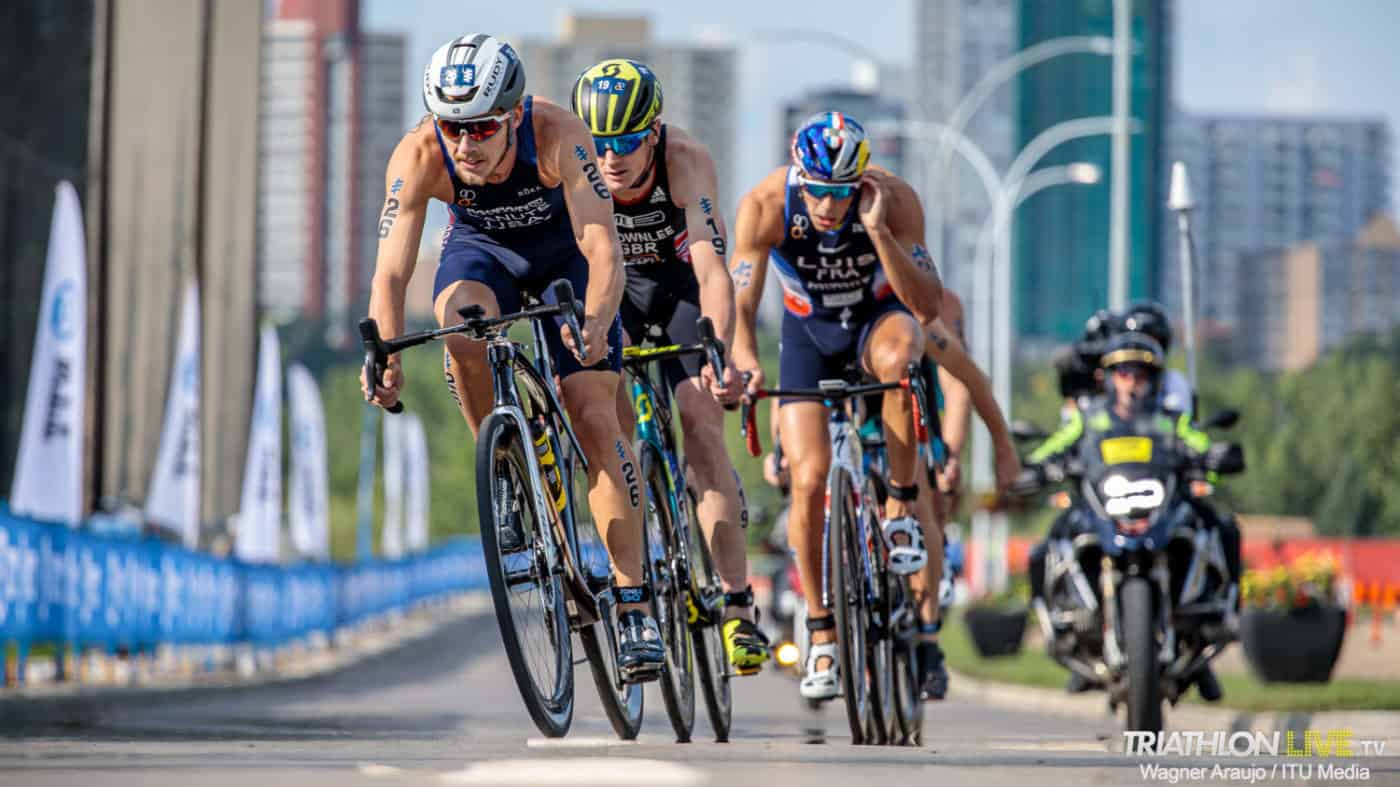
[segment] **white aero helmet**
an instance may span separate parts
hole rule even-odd
[[[469,34],[453,39],[436,50],[424,71],[423,96],[426,109],[437,117],[466,119],[496,114],[513,109],[522,99],[525,89],[525,73],[519,57],[510,45],[486,34]]]

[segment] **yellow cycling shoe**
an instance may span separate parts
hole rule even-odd
[[[769,643],[766,637],[754,623],[740,618],[730,618],[723,623],[722,630],[725,649],[731,664],[740,675],[749,675],[757,673],[769,657]]]

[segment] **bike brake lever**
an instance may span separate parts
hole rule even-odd
[[[558,304],[567,329],[572,335],[575,347],[574,355],[581,362],[585,359],[586,350],[583,345],[582,334],[579,319],[579,305],[575,298],[571,283],[565,279],[561,279],[553,284],[553,293]]]
[[[380,337],[376,321],[370,317],[359,321],[359,330],[365,351],[364,372],[372,391],[383,383],[383,374],[387,367],[388,357],[384,344]],[[401,401],[396,401],[393,405],[383,408],[394,414],[403,412],[404,407]]]

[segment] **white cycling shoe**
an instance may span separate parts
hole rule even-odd
[[[802,697],[809,700],[831,700],[839,695],[839,668],[837,643],[813,643],[810,647],[804,675],[799,685],[799,690]],[[817,670],[816,665],[819,659],[824,657],[829,659],[829,666],[824,670]]]
[[[882,520],[882,532],[889,551],[889,566],[895,574],[905,576],[913,574],[923,569],[929,560],[919,521],[909,516]],[[901,534],[906,535],[909,541],[905,544],[895,544],[894,537]]]

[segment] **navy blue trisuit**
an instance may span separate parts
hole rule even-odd
[[[569,280],[578,299],[585,300],[588,280],[588,262],[577,246],[562,186],[549,187],[540,182],[531,97],[526,96],[523,103],[523,119],[516,133],[517,157],[509,177],[503,183],[469,187],[457,177],[452,157],[439,129],[435,128],[438,144],[453,187],[453,201],[448,205],[453,220],[445,233],[434,285],[434,302],[444,289],[458,281],[477,281],[491,288],[503,315],[522,309],[521,292],[527,292],[552,304],[551,284],[561,278]],[[562,378],[585,368],[564,345],[557,329],[544,331],[556,371]],[[605,359],[589,369],[620,371],[622,340],[620,319],[614,318],[608,333],[609,352]]]

